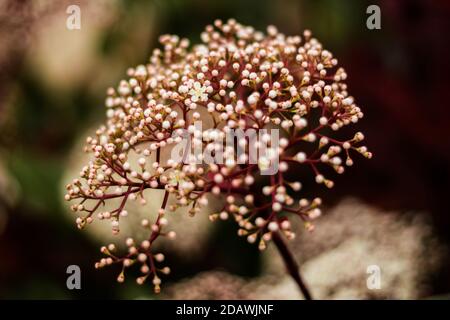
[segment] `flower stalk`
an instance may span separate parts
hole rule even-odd
[[[300,271],[299,266],[296,261],[291,251],[290,251],[286,242],[282,237],[279,232],[272,233],[272,240],[277,248],[282,258],[288,272],[293,279],[297,284],[305,299],[306,300],[312,300],[312,296],[307,286],[303,280]]]

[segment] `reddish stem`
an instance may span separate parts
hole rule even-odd
[[[295,281],[299,287],[303,295],[306,300],[312,300],[312,297],[308,289],[301,276],[298,265],[292,253],[289,249],[286,243],[282,237],[279,232],[273,232],[272,235],[272,239],[278,249],[283,260],[285,264],[287,270],[291,276]]]

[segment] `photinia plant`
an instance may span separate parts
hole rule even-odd
[[[313,231],[312,220],[320,216],[321,198],[309,200],[302,196],[302,185],[298,171],[302,166],[308,168],[317,183],[331,189],[334,183],[324,172],[334,171],[342,175],[345,166],[352,166],[351,153],[359,153],[368,158],[372,156],[360,142],[365,138],[361,132],[353,133],[347,140],[337,140],[335,132],[345,126],[357,123],[363,114],[347,91],[346,74],[331,53],[307,31],[301,36],[285,36],[273,26],[268,26],[266,35],[231,19],[226,23],[218,20],[201,34],[202,44],[190,47],[188,40],[168,35],[159,37],[164,49],[154,49],[149,63],[128,70],[128,80],[122,80],[117,89],[109,88],[106,97],[107,121],[86,142],[85,152],[92,153],[92,159],[81,169],[80,176],[67,185],[66,201],[77,201],[70,208],[79,214],[75,222],[80,229],[96,220],[110,220],[113,234],[119,233],[121,221],[128,216],[127,201],[147,201],[144,191],[148,189],[160,189],[165,194],[155,220],[143,219],[141,224],[148,232],[148,238],[136,240],[131,236],[126,239],[127,251],[121,254],[113,243],[100,248],[105,257],[95,264],[96,268],[119,263],[123,268],[116,281],[124,282],[124,270],[137,264],[142,274],[136,281],[141,284],[150,277],[156,293],[160,291],[161,276],[170,273],[169,267],[161,265],[165,256],[154,249],[154,243],[161,238],[175,239],[176,234],[168,228],[171,213],[180,207],[187,207],[193,216],[207,205],[211,196],[223,201],[223,209],[209,214],[211,220],[233,219],[239,224],[238,234],[263,250],[271,240],[275,243],[291,275],[307,298],[311,297],[300,275],[298,267],[284,240],[296,237],[290,221],[292,217],[299,217],[307,230]],[[101,210],[109,199],[120,199],[120,204],[114,211]],[[169,205],[169,197],[175,200]]]

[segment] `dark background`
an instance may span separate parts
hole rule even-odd
[[[95,271],[92,265],[99,256],[97,243],[78,230],[65,212],[68,205],[63,200],[63,176],[76,141],[86,135],[86,130],[99,123],[104,117],[103,101],[106,87],[115,85],[125,73],[127,67],[146,62],[151,50],[156,47],[158,34],[175,33],[196,43],[203,28],[218,18],[232,18],[263,31],[268,24],[275,24],[282,33],[299,34],[307,27],[335,55],[348,74],[349,90],[363,109],[366,117],[358,124],[367,138],[367,144],[375,157],[370,161],[360,160],[349,173],[337,179],[337,187],[323,197],[329,205],[350,194],[378,207],[393,210],[422,210],[430,214],[440,239],[445,243],[450,243],[450,214],[448,197],[450,174],[450,157],[449,50],[450,1],[341,1],[337,0],[293,1],[254,0],[246,1],[214,0],[118,1],[41,1],[38,7],[35,1],[0,0],[0,273],[0,298],[129,298],[148,293],[149,287],[138,287],[130,282],[125,288],[114,283],[116,270]],[[170,257],[177,262],[170,282],[206,269],[220,267],[239,275],[256,277],[259,273],[259,252],[236,237],[234,225],[222,224],[211,238],[203,260],[184,264],[182,257]],[[64,44],[73,41],[66,36],[79,32],[78,38],[89,32],[92,24],[96,28],[94,40],[81,49],[79,54],[64,56]],[[450,261],[443,261],[441,270],[434,276],[432,292],[437,295],[450,292]],[[77,263],[83,271],[82,291],[70,291],[65,288],[66,266]],[[65,32],[66,6],[77,3],[82,9],[82,30]],[[366,7],[374,2],[381,7],[381,30],[367,30],[366,25]],[[52,72],[45,72],[52,61],[58,61],[53,54],[62,56],[63,63]],[[50,40],[54,45],[49,52],[42,49],[43,43]],[[320,194],[323,190],[312,190]]]

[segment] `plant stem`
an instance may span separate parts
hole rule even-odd
[[[306,285],[302,279],[299,269],[299,267],[292,253],[289,249],[286,243],[282,237],[279,232],[273,232],[272,235],[272,239],[279,251],[281,256],[282,257],[288,272],[298,285],[303,295],[306,300],[312,300],[311,295]]]

